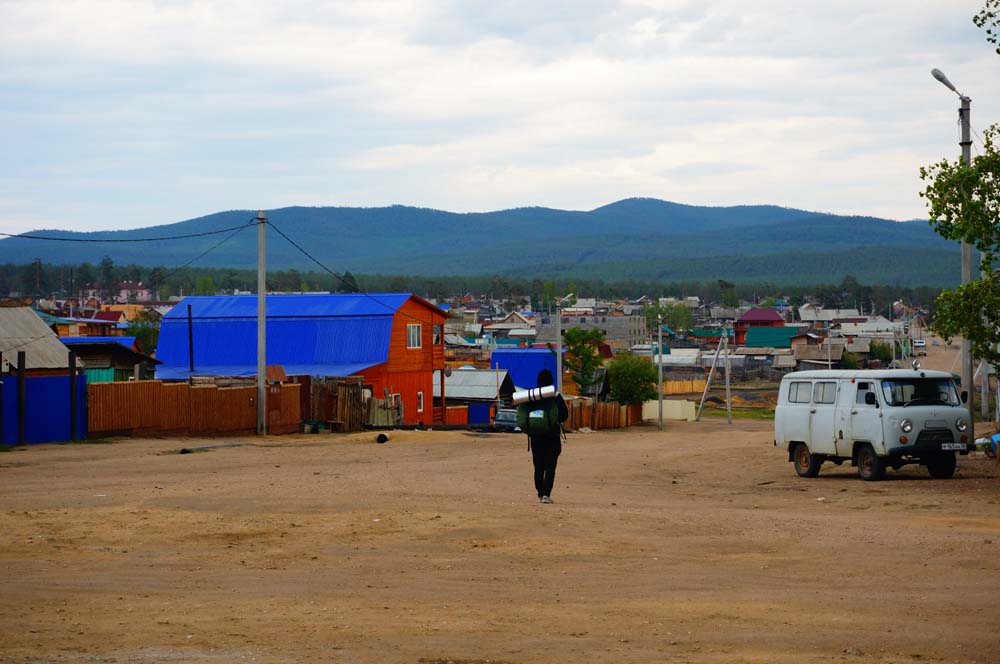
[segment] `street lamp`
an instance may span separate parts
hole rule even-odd
[[[931,75],[943,85],[955,93],[960,99],[959,117],[961,126],[961,138],[960,142],[963,164],[967,166],[971,163],[971,98],[961,94],[941,70],[935,68],[931,70]],[[972,385],[973,375],[969,340],[963,336],[961,347],[962,367],[962,386],[972,394],[973,389]],[[964,286],[972,280],[972,246],[963,239],[961,243],[961,282]],[[972,407],[969,411],[972,417]]]

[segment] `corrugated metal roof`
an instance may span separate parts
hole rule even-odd
[[[136,336],[102,336],[80,337],[59,337],[60,341],[66,345],[70,345],[84,343],[117,343],[129,349],[133,349],[136,340]]]
[[[360,316],[391,316],[413,295],[409,293],[384,293],[380,294],[272,294],[266,295],[266,314],[268,318],[351,317]],[[164,317],[164,321],[172,319],[187,319],[187,305],[192,306],[192,316],[201,319],[219,318],[223,319],[246,318],[256,319],[257,307],[257,295],[240,295],[236,296],[194,296],[185,298],[171,309]]]
[[[447,398],[475,400],[494,400],[498,398],[499,389],[508,379],[508,372],[504,370],[491,370],[459,369],[452,372],[451,376],[445,376],[445,393]],[[440,397],[440,371],[434,371],[433,384],[433,397]]]
[[[18,351],[25,351],[25,365],[27,369],[68,368],[68,357],[69,349],[61,343],[56,335],[30,307],[0,307],[0,350],[4,355],[4,360],[12,366],[16,366]]]
[[[413,295],[396,293],[368,296],[352,294],[267,295],[267,365],[283,365],[288,375],[349,375],[387,361],[393,321],[396,311]],[[187,297],[162,319],[157,356],[165,364],[157,369],[157,377],[185,377],[190,376],[186,304],[192,306],[195,375],[256,375],[256,300],[255,296]]]
[[[156,378],[163,380],[185,380],[193,376],[224,376],[228,377],[247,376],[256,376],[256,366],[249,367],[242,365],[209,365],[200,367],[196,365],[196,369],[193,373],[188,371],[188,366],[163,366],[157,367]],[[305,375],[316,376],[344,377],[353,375],[378,364],[358,363],[346,363],[344,364],[331,364],[311,365],[297,364],[281,365],[286,375],[299,376]]]

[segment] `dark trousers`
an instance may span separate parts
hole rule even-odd
[[[538,497],[551,496],[558,458],[561,452],[561,444],[558,440],[554,441],[533,440],[531,445],[532,457],[534,468],[534,481]]]

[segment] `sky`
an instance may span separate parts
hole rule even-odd
[[[767,204],[903,220],[926,217],[918,168],[959,153],[958,98],[928,74],[937,66],[972,100],[972,127],[979,133],[1000,119],[1000,57],[972,21],[983,0],[868,0],[717,2],[674,0],[366,0],[360,1],[0,0],[0,233],[55,228],[84,231],[154,226],[230,209],[271,209],[288,206],[379,206],[403,204],[468,213],[534,205],[583,211],[636,195],[695,205]]]

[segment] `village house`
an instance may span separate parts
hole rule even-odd
[[[736,346],[741,346],[746,345],[746,338],[747,332],[750,328],[759,327],[783,327],[785,322],[782,316],[776,311],[772,309],[755,307],[750,309],[739,318],[734,324]]]
[[[444,311],[417,296],[407,293],[381,294],[329,294],[267,295],[266,302],[267,336],[267,365],[280,365],[287,376],[332,377],[360,376],[376,398],[397,397],[403,403],[403,424],[442,423],[444,414],[432,406],[433,372],[444,368]],[[162,319],[157,356],[163,363],[156,369],[156,377],[165,380],[186,380],[195,376],[256,376],[257,296],[186,297]]]

